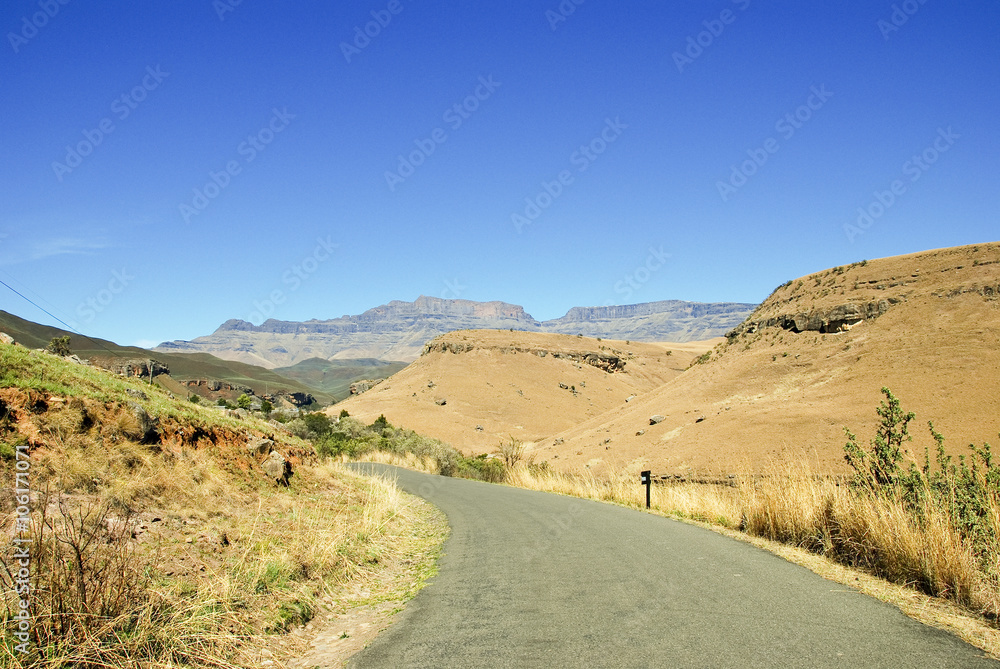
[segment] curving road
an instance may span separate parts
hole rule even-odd
[[[980,651],[949,634],[911,620],[896,609],[749,545],[694,526],[617,506],[460,479],[428,475],[382,465],[354,465],[358,469],[397,477],[400,487],[437,505],[447,516],[453,532],[444,546],[439,573],[408,605],[393,625],[347,665],[355,668],[441,667],[915,667],[1000,667]]]

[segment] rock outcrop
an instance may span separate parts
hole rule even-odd
[[[743,334],[752,334],[767,327],[778,327],[798,333],[809,331],[824,333],[836,333],[846,331],[864,321],[874,319],[888,311],[891,306],[900,302],[899,298],[892,297],[860,304],[854,303],[842,304],[826,310],[813,310],[809,312],[781,315],[759,320],[749,319],[725,335],[731,339]]]
[[[355,382],[350,385],[350,393],[352,396],[361,394],[371,389],[383,381],[381,379],[373,380],[369,379]]]
[[[625,368],[626,360],[621,356],[605,352],[585,351],[551,351],[544,349],[512,345],[500,347],[481,347],[473,342],[444,341],[436,339],[425,345],[422,355],[427,355],[433,353],[444,353],[461,354],[470,352],[479,348],[486,350],[493,350],[505,355],[528,354],[543,357],[550,355],[554,358],[568,360],[575,363],[586,364],[599,368],[608,373],[620,372]]]
[[[164,364],[152,359],[133,359],[106,357],[95,357],[90,360],[90,364],[116,373],[123,376],[134,377],[144,377],[155,376],[159,374],[169,374],[169,368]]]

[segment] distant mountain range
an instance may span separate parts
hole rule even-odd
[[[333,319],[298,322],[270,319],[258,326],[246,321],[234,319],[224,322],[213,334],[186,341],[163,342],[153,350],[163,352],[207,352],[221,358],[249,363],[269,368],[292,366],[311,358],[338,359],[372,358],[382,360],[410,362],[418,357],[425,343],[438,335],[461,329],[512,329],[533,332],[545,332],[617,339],[684,342],[721,336],[741,323],[757,305],[741,303],[696,303],[672,300],[624,306],[576,307],[559,319],[538,322],[520,306],[497,301],[451,300],[422,296],[413,302],[393,301],[360,314]]]
[[[70,336],[70,351],[84,359],[155,360],[169,369],[169,376],[180,382],[192,380],[218,381],[239,387],[248,387],[258,395],[283,393],[288,394],[312,394],[321,405],[349,396],[348,388],[351,381],[372,377],[373,372],[368,369],[352,368],[339,385],[328,379],[326,383],[313,385],[303,380],[306,376],[298,369],[284,376],[271,370],[229,359],[224,359],[201,352],[191,355],[180,355],[160,352],[153,357],[147,349],[129,346],[121,346],[111,341],[87,336],[30,321],[0,310],[0,331],[9,334],[20,344],[29,348],[43,348],[55,337]],[[370,365],[377,370],[383,367]]]

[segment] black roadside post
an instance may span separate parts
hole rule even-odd
[[[650,507],[650,497],[651,475],[651,471],[647,470],[641,472],[641,483],[646,486],[646,508],[649,509]]]

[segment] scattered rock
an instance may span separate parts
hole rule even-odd
[[[476,429],[477,432],[483,432],[484,430],[483,426],[481,425],[477,425],[475,429]]]
[[[563,383],[559,383],[559,388],[564,389],[569,389],[569,387],[567,384]]]
[[[636,432],[636,436],[641,436],[645,434],[645,429],[640,429],[640,430]]]
[[[556,438],[554,442],[554,445],[560,445],[564,443],[564,439],[560,437],[561,438]]]
[[[661,415],[654,415],[649,418],[650,425],[654,425],[659,423],[665,420],[665,416]]]
[[[292,468],[289,461],[276,451],[272,451],[263,465],[264,470],[278,485],[289,486],[289,478],[292,476]]]
[[[705,420],[707,418],[703,415],[702,415],[697,418],[696,417],[695,423],[699,423]]]
[[[131,388],[127,388],[125,391],[127,395],[133,398],[141,400],[147,400],[150,398],[142,391],[137,389]]]
[[[633,394],[634,395],[630,395],[625,401],[627,403],[634,399],[637,396]]]
[[[440,405],[438,406],[443,406],[447,404],[447,400],[443,398],[442,398],[435,400],[435,404]]]

